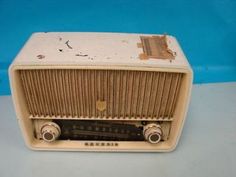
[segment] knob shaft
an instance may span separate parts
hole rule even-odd
[[[61,130],[59,126],[56,123],[52,122],[46,122],[46,124],[45,122],[41,128],[41,134],[44,141],[48,142],[52,142],[56,140],[60,135],[61,134]]]
[[[150,123],[146,125],[143,130],[143,134],[145,138],[149,143],[156,144],[160,142],[162,134],[162,130],[160,125],[155,123]]]

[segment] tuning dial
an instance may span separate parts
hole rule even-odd
[[[59,126],[56,123],[52,122],[46,122],[46,124],[45,122],[41,128],[41,134],[44,141],[48,142],[52,142],[56,140],[60,135],[61,134],[61,130]]]
[[[145,127],[144,125],[143,134],[144,136],[147,141],[152,144],[156,144],[160,142],[162,134],[161,126],[158,124],[154,123],[151,123],[147,124]]]

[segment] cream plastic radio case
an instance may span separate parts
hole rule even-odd
[[[189,102],[192,84],[193,74],[189,64],[176,39],[168,35],[160,35],[113,33],[86,33],[72,32],[64,33],[52,32],[48,33],[34,33],[19,53],[9,69],[11,88],[16,114],[26,143],[29,148],[36,150],[96,151],[130,151],[163,152],[173,150],[177,145],[184,123]]]

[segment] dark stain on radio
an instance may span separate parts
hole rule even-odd
[[[45,56],[40,54],[41,55],[37,55],[37,58],[40,59],[40,60],[45,58]]]

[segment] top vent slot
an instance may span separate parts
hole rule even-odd
[[[168,48],[167,39],[165,35],[163,36],[141,36],[141,42],[142,42],[141,46],[143,49],[142,59],[152,58],[161,59],[175,59],[175,56],[173,51],[172,51]]]

